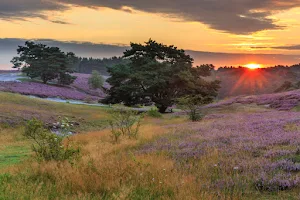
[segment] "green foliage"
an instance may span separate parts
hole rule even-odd
[[[0,169],[4,167],[5,167],[20,163],[23,159],[27,157],[30,150],[27,146],[22,146],[14,145],[12,146],[8,146],[2,150],[0,150]]]
[[[174,46],[167,46],[156,42],[150,39],[145,45],[133,43],[131,43],[131,49],[124,52],[124,59],[128,60],[128,64],[122,64],[109,68],[109,72],[112,76],[107,80],[111,87],[108,97],[102,102],[115,104],[123,102],[125,105],[130,106],[152,102],[156,105],[161,113],[165,112],[168,107],[173,105],[176,99],[191,94],[197,94],[205,97],[209,96],[214,97],[217,95],[217,91],[219,87],[219,81],[208,82],[202,78],[211,74],[210,73],[215,67],[211,65],[204,65],[196,67],[192,67],[193,60],[190,56],[185,54],[184,50],[181,50]]]
[[[19,57],[14,57],[11,62],[14,64],[14,68],[21,68],[23,73],[25,73],[28,77],[33,78],[40,78],[45,84],[49,81],[54,79],[58,79],[60,83],[65,84],[70,84],[74,81],[75,77],[72,76],[68,73],[74,73],[72,68],[77,59],[74,53],[71,52],[67,53],[62,52],[58,47],[48,47],[42,44],[36,44],[33,42],[27,41],[24,46],[19,46],[17,50]]]
[[[131,139],[134,138],[136,140],[139,134],[139,129],[141,125],[142,120],[144,116],[143,115],[139,115],[136,111],[125,109],[121,109],[119,110],[112,110],[111,113],[111,118],[109,122],[111,129],[111,135],[112,137],[114,142],[118,143],[121,136],[125,136]]]
[[[48,130],[44,128],[44,124],[41,121],[34,119],[29,121],[28,120],[24,134],[25,137],[34,141],[35,145],[32,145],[32,150],[34,151],[38,158],[39,158],[46,161],[54,160],[58,161],[67,160],[73,158],[78,155],[79,155],[79,149],[72,148],[68,140],[64,145],[63,141],[64,139],[68,139],[69,138],[62,134],[64,134],[64,132],[68,132],[68,128],[69,126],[63,124],[67,123],[65,122],[62,123],[62,127],[66,127],[66,130],[61,134],[63,135],[57,135],[52,133]]]
[[[188,111],[190,120],[194,121],[198,121],[202,119],[204,115],[200,113],[200,106],[211,102],[213,98],[208,96],[204,97],[200,95],[187,95],[189,96],[182,97],[177,99],[178,106],[179,106],[185,110],[187,110]]]
[[[77,70],[78,72],[87,74],[91,74],[92,72],[92,71],[96,70],[102,74],[105,75],[109,75],[107,71],[107,69],[115,65],[116,65],[127,62],[123,58],[113,56],[115,57],[109,58],[98,59],[94,58],[79,58],[79,64]]]
[[[102,87],[104,83],[104,79],[103,78],[98,71],[94,70],[92,73],[91,77],[89,78],[88,82],[90,86],[91,87],[95,89],[100,88]]]
[[[60,74],[58,79],[58,83],[62,85],[69,85],[73,83],[75,81],[76,77],[69,74],[63,73],[61,74]]]
[[[147,115],[151,117],[157,118],[161,118],[162,116],[163,115],[159,112],[158,111],[156,108],[151,108],[151,109],[147,111]]]

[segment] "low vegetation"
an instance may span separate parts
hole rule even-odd
[[[139,127],[139,136],[135,139],[126,136],[117,142],[112,143],[111,130],[107,120],[112,120],[113,124],[121,118],[135,129],[139,115],[116,111],[112,115],[111,110],[95,107],[50,103],[6,93],[0,93],[1,102],[0,106],[14,106],[20,111],[27,109],[39,108],[37,113],[51,116],[56,119],[50,124],[57,123],[58,116],[52,116],[51,109],[58,113],[65,113],[73,122],[84,117],[86,121],[101,120],[106,124],[90,130],[84,128],[88,126],[82,121],[75,129],[82,133],[69,136],[75,147],[80,147],[80,157],[71,162],[60,159],[43,160],[37,160],[35,154],[29,149],[33,141],[23,136],[27,125],[23,123],[18,123],[12,128],[3,122],[0,131],[0,137],[2,144],[0,148],[0,199],[177,199],[297,199],[299,192],[299,144],[300,112],[278,111],[267,108],[249,104],[235,105],[235,110],[225,106],[211,112],[207,107],[205,118],[198,122],[190,122],[187,116],[178,114],[167,114],[159,118],[151,117],[147,114]],[[14,113],[2,112],[1,116],[9,116]],[[65,146],[69,139],[65,138],[62,142]],[[40,118],[46,121],[45,116]]]
[[[70,124],[64,122],[61,127],[60,132],[52,133],[49,129],[45,128],[44,123],[35,119],[31,119],[33,120],[28,121],[25,128],[24,134],[25,138],[32,140],[34,143],[32,146],[32,151],[36,154],[37,158],[42,160],[49,161],[53,160],[58,161],[71,160],[80,153],[79,148],[75,148],[71,146],[68,133]],[[65,143],[62,142],[65,141]]]
[[[88,82],[91,88],[92,87],[93,89],[97,89],[102,87],[104,83],[104,79],[103,78],[100,74],[99,72],[94,70],[92,73],[91,77],[89,78]]]

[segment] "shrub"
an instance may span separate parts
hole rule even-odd
[[[62,73],[59,75],[58,82],[59,84],[64,85],[69,85],[73,83],[77,77],[75,76],[69,75],[71,74]]]
[[[131,139],[132,138],[137,139],[139,133],[139,129],[141,125],[141,122],[143,118],[143,115],[138,115],[138,112],[131,110],[125,109],[121,109],[119,110],[115,110],[111,111],[111,118],[109,121],[109,123],[111,127],[111,132],[114,142],[119,142],[120,135],[121,136],[126,136]]]
[[[189,115],[190,120],[194,121],[198,121],[202,119],[204,116],[204,114],[200,112],[200,106],[211,102],[213,98],[214,97],[206,97],[204,98],[200,95],[196,95],[192,96],[187,96],[180,98],[177,99],[178,106],[179,106],[187,111]]]
[[[191,109],[189,113],[189,119],[192,121],[199,121],[205,116],[196,109]]]
[[[98,71],[94,70],[92,73],[91,77],[88,80],[88,82],[91,88],[92,87],[94,89],[100,88],[102,87],[104,83],[104,79],[103,78],[99,73]]]
[[[33,120],[28,121],[25,130],[24,135],[25,137],[34,141],[34,144],[32,145],[32,149],[35,153],[38,158],[47,161],[54,160],[58,161],[67,160],[73,158],[78,155],[79,155],[79,149],[72,148],[68,140],[64,145],[63,141],[64,139],[68,139],[68,137],[63,134],[59,135],[54,134],[49,131],[48,129],[44,128],[44,123],[36,119],[31,119]]]
[[[161,118],[162,116],[162,115],[157,109],[153,108],[151,108],[147,113],[148,116],[156,118]]]

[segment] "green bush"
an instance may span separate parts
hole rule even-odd
[[[162,115],[157,109],[153,108],[151,108],[151,109],[147,111],[147,115],[151,117],[157,118],[161,118],[162,116]]]
[[[51,133],[48,129],[45,128],[43,122],[36,119],[31,119],[33,120],[28,121],[25,129],[24,135],[25,137],[34,141],[34,144],[32,145],[32,149],[38,158],[47,161],[53,160],[60,161],[71,159],[79,155],[79,149],[71,147],[69,143],[69,138],[65,134],[59,135]],[[68,124],[64,121],[64,127],[69,128]],[[68,141],[64,143],[63,142],[64,139],[67,139]]]
[[[195,122],[198,121],[202,120],[204,116],[202,113],[201,113],[196,109],[191,109],[189,112],[189,118],[190,120]]]
[[[138,112],[126,109],[121,109],[117,110],[112,110],[111,113],[111,118],[109,121],[109,123],[111,127],[111,135],[114,141],[114,142],[118,143],[121,136],[126,136],[131,139],[132,138],[137,139],[137,138],[139,134],[139,129],[141,125],[141,122],[143,118],[143,115],[138,115]]]
[[[59,84],[64,85],[69,85],[73,83],[76,79],[78,77],[74,76],[70,75],[71,74],[62,73],[59,75],[58,82]]]
[[[103,78],[99,73],[98,71],[94,70],[92,73],[91,77],[89,78],[88,82],[90,86],[91,87],[95,89],[100,88],[102,87],[104,83],[104,79]]]

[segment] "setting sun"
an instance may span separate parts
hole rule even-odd
[[[261,64],[249,63],[251,64],[247,64],[244,66],[250,69],[258,69],[262,67]]]

